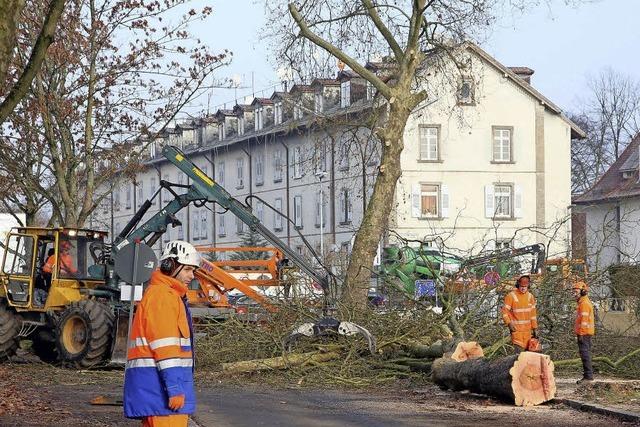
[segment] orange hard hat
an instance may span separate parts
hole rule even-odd
[[[572,290],[581,290],[588,291],[588,286],[585,282],[581,281],[577,281],[579,282],[575,282],[572,287]]]

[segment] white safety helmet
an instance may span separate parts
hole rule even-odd
[[[199,269],[201,262],[201,256],[200,254],[193,245],[184,241],[176,240],[166,243],[162,254],[160,260],[161,261],[172,258],[179,264],[193,266]]]

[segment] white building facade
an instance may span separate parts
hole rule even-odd
[[[412,113],[405,129],[401,177],[397,185],[395,206],[390,206],[390,223],[382,245],[396,244],[403,240],[420,241],[461,252],[542,242],[550,245],[550,253],[564,254],[569,250],[570,224],[567,220],[570,201],[570,140],[583,133],[528,83],[532,70],[505,68],[475,45],[469,43],[462,52],[472,65],[447,84],[440,84],[451,76],[444,67],[429,92],[429,99]],[[157,192],[161,180],[189,186],[188,178],[160,155],[162,143],[181,147],[191,160],[235,197],[251,204],[254,214],[280,238],[303,254],[306,250],[298,234],[304,235],[319,252],[321,237],[325,252],[349,251],[375,181],[379,162],[380,146],[367,129],[357,125],[371,110],[375,95],[370,85],[350,71],[341,71],[336,79],[316,79],[308,85],[294,85],[290,91],[276,92],[269,98],[257,98],[249,105],[240,105],[205,118],[177,126],[148,147],[150,158],[132,182],[121,182],[91,218],[91,227],[119,232],[141,204]],[[239,233],[247,229],[231,214],[210,203],[202,207],[188,206],[176,215],[182,226],[167,231],[156,247],[171,239],[186,239],[199,246],[240,246]],[[149,218],[174,197],[166,190],[161,191],[144,219]],[[285,215],[290,221],[274,212],[271,206]]]

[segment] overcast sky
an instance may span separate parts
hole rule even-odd
[[[563,5],[563,1],[551,0],[552,8],[541,7],[522,17],[509,16],[498,23],[486,42],[480,46],[506,66],[527,66],[535,70],[531,83],[546,96],[565,110],[578,109],[580,96],[587,88],[588,77],[597,74],[607,66],[640,80],[640,0],[595,0],[574,8]],[[260,38],[261,29],[266,25],[262,3],[255,0],[196,0],[191,5],[212,5],[214,13],[207,23],[194,29],[194,33],[205,40],[214,51],[226,48],[234,52],[233,64],[218,73],[227,77],[235,76],[246,89],[228,90],[215,90],[210,99],[201,100],[203,110],[209,103],[209,110],[214,112],[221,103],[226,102],[228,107],[234,104],[236,97],[241,102],[243,96],[255,95],[269,96],[278,82],[274,68],[269,59],[269,48]]]

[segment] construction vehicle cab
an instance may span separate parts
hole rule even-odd
[[[106,302],[113,299],[114,293],[103,289],[104,279],[99,259],[93,254],[96,247],[103,247],[107,233],[88,229],[19,227],[12,229],[7,237],[0,278],[0,340],[0,358],[10,357],[15,351],[21,338],[30,338],[33,342],[33,350],[44,361],[60,361],[82,367],[90,366],[107,358],[112,344],[113,307]]]

